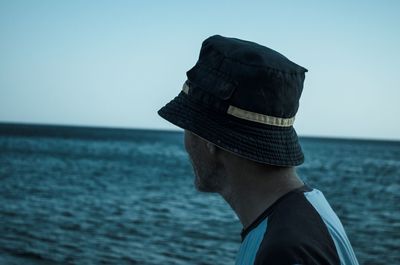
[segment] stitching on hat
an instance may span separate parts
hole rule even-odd
[[[197,64],[200,70],[206,70],[218,76],[223,78],[226,81],[231,83],[235,85],[237,85],[237,83],[232,77],[227,74],[223,72],[218,69],[211,67],[206,64],[202,62],[198,62]],[[225,56],[224,59],[226,59]]]
[[[299,70],[293,71],[286,71],[272,67],[268,66],[264,66],[249,64],[250,63],[241,62],[231,58],[227,57],[225,58],[234,62],[243,65],[256,68],[273,70],[274,71],[283,73],[292,75],[296,75],[303,74],[306,72],[308,72],[308,70],[303,67],[299,66],[300,67],[301,67],[303,71],[297,71]],[[291,62],[290,59],[289,61]]]
[[[214,51],[216,52],[222,56],[223,56],[223,58],[239,64],[248,66],[256,68],[267,69],[273,70],[279,72],[285,73],[288,74],[297,74],[295,75],[307,73],[309,71],[305,68],[293,62],[287,58],[285,57],[289,62],[294,64],[295,65],[300,68],[300,70],[290,71],[286,71],[269,66],[265,66],[257,65],[252,64],[239,61],[227,56],[223,53],[217,50]]]

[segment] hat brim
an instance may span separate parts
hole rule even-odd
[[[304,156],[295,130],[292,126],[288,127],[281,127],[262,124],[238,118],[228,114],[217,113],[192,100],[186,93],[180,92],[181,93],[157,112],[160,116],[180,128],[188,130],[225,150],[247,159],[266,164],[280,166],[296,166],[304,163]]]

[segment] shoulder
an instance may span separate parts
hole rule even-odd
[[[268,244],[268,248],[263,248],[259,249],[257,257],[254,264],[261,265],[266,264],[283,265],[306,264],[310,264],[305,262],[303,250],[300,245],[294,244],[288,244],[287,242],[281,241],[282,242],[277,241],[272,244]]]
[[[339,258],[336,251],[335,246],[325,224],[318,213],[305,197],[303,192],[299,192],[287,198],[277,206],[268,218],[267,228],[263,239],[258,250],[255,264],[340,264]]]

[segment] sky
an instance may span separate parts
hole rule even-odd
[[[181,130],[158,116],[157,111],[179,93],[186,78],[185,72],[196,63],[202,41],[213,34],[250,40],[274,49],[308,70],[294,127],[300,136],[312,136],[400,140],[400,1],[234,1],[88,1],[54,1],[44,0],[38,1],[0,0],[0,122],[13,122],[30,123]]]

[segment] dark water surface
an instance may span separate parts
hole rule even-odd
[[[182,132],[51,127],[0,125],[0,264],[208,264],[212,265],[233,264],[240,242],[241,226],[231,210],[219,196],[195,192],[193,185],[192,168],[183,147]],[[400,264],[400,142],[390,142],[303,138],[301,142],[306,155],[306,162],[298,170],[300,176],[310,185],[323,191],[344,224],[357,256],[361,264]]]

